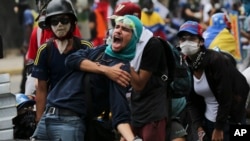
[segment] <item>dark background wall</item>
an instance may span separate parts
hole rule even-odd
[[[0,33],[3,39],[3,48],[11,48],[18,47],[21,45],[22,39],[22,29],[18,21],[17,15],[15,14],[13,9],[15,5],[15,1],[13,0],[0,0]]]

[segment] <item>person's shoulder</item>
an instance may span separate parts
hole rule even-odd
[[[148,51],[150,52],[152,51],[160,53],[160,52],[164,52],[164,46],[167,44],[162,43],[164,42],[159,39],[161,37],[159,37],[154,36],[150,38],[145,46],[145,47],[144,51]]]
[[[102,44],[102,45],[97,46],[93,49],[99,50],[102,50],[107,48],[108,45],[106,44]]]
[[[211,56],[212,57],[216,56],[220,56],[220,53],[212,49],[206,49],[206,52],[207,56]]]
[[[78,37],[74,36],[74,40],[80,43],[80,45],[81,45],[85,46],[89,48],[93,48],[93,44],[89,41]]]
[[[81,45],[85,45],[90,48],[93,48],[93,44],[90,42],[86,40],[82,39],[80,39],[80,41]]]
[[[211,54],[211,58],[214,58],[218,60],[218,59],[224,61],[222,60],[227,61],[228,61],[234,65],[232,66],[235,66],[236,68],[237,63],[234,57],[232,56],[234,55],[232,55],[228,52],[220,50],[218,51],[212,49],[208,49],[209,53],[210,51],[212,55]]]
[[[209,58],[210,62],[216,63],[227,62],[229,60],[228,57],[226,57],[224,53],[219,52],[212,49],[207,49],[206,52],[207,55],[206,56],[208,60]]]
[[[38,52],[42,52],[48,48],[50,47],[50,45],[53,41],[51,39],[45,42],[38,48]]]
[[[149,43],[151,44],[160,43],[160,39],[159,41],[158,37],[154,36],[150,38],[148,42]]]
[[[90,55],[89,53],[90,59],[92,59],[96,60],[101,59],[99,58],[105,54],[105,50],[108,45],[104,44],[99,46],[98,46],[94,48],[91,48],[91,50]]]
[[[147,44],[151,46],[151,45],[156,46],[163,46],[163,42],[165,42],[163,40],[165,39],[162,39],[159,37],[154,36],[152,37],[151,38],[148,42]],[[162,40],[162,41],[161,42],[161,40]]]
[[[219,51],[217,51],[213,49],[206,49],[206,53],[214,55],[222,56],[222,53]]]
[[[47,55],[49,51],[48,50],[52,48],[49,48],[48,42],[46,42],[42,44],[38,49],[36,53],[36,58],[34,64],[39,64],[37,63],[41,60],[43,60],[47,58]]]
[[[92,49],[95,50],[92,52],[98,53],[105,52],[105,48],[106,49],[108,45],[105,44],[101,45],[100,45]]]

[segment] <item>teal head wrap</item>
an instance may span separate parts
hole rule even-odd
[[[110,45],[106,48],[105,53],[113,57],[115,57],[122,60],[129,61],[133,59],[135,55],[136,47],[136,45],[139,41],[143,28],[143,26],[141,22],[136,16],[130,15],[124,15],[126,16],[117,17],[115,20],[116,23],[118,23],[120,22],[124,24],[128,27],[132,29],[133,30],[133,34],[131,39],[129,43],[127,44],[125,48],[124,48],[120,51],[119,52],[115,52],[112,50],[112,46]]]

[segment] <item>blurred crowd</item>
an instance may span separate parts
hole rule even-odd
[[[144,26],[154,33],[154,35],[159,36],[165,39],[174,44],[176,44],[176,35],[180,26],[186,21],[191,20],[196,21],[202,25],[202,30],[205,31],[210,27],[217,23],[222,26],[228,28],[235,39],[236,48],[235,50],[235,46],[230,49],[228,46],[225,51],[229,52],[237,59],[239,71],[243,71],[249,64],[249,59],[248,51],[250,38],[249,29],[249,21],[244,10],[243,5],[241,0],[181,0],[169,1],[147,0],[140,1],[138,0],[130,0],[140,6],[142,10],[141,15],[141,20]],[[89,3],[90,7],[84,10],[89,12],[88,17],[90,33],[90,37],[89,40],[96,46],[102,44],[108,30],[108,29],[112,28],[112,24],[109,18],[113,13],[113,9],[110,0],[96,0],[92,3]],[[218,20],[217,19],[216,15],[213,20],[211,17],[217,13],[224,13],[226,16]],[[122,2],[131,1],[129,0],[117,0],[116,5]],[[224,46],[231,45],[229,43]]]
[[[92,42],[94,46],[97,46],[103,44],[109,29],[113,26],[111,21],[109,18],[118,4],[123,2],[130,1],[138,5],[142,9],[141,16],[142,16],[141,20],[144,26],[153,32],[155,35],[163,38],[176,45],[176,34],[179,28],[184,22],[189,20],[196,21],[202,25],[202,30],[205,31],[209,27],[213,25],[212,17],[214,14],[222,12],[226,14],[225,20],[238,45],[238,56],[235,56],[240,64],[239,68],[242,72],[248,65],[250,63],[244,59],[249,57],[248,52],[250,36],[248,30],[249,32],[249,23],[241,0],[177,0],[173,1],[167,0],[119,0],[115,1],[107,0],[95,0],[91,1],[77,0],[73,2],[78,20],[78,24],[82,38],[86,39]],[[19,14],[19,20],[20,24],[33,25],[25,29],[23,45],[21,49],[24,54],[26,53],[29,40],[29,36],[31,33],[31,27],[37,26],[38,22],[38,13],[40,12],[36,6],[32,8],[27,0],[17,0],[17,5],[14,9],[15,12]],[[21,13],[23,13],[25,9],[30,9],[30,18],[24,18],[28,21],[22,23],[23,18]],[[87,21],[89,29],[87,30],[83,23]],[[18,13],[17,6],[20,9]],[[34,20],[31,20],[32,16]]]

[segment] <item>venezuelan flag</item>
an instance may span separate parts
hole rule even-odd
[[[150,31],[154,33],[155,36],[159,36],[163,38],[164,39],[166,39],[165,27],[163,26],[165,26],[165,22],[164,21],[161,17],[157,12],[153,12],[153,13],[149,15],[142,11],[141,14],[141,20],[145,28],[149,29]]]
[[[240,50],[239,35],[238,26],[238,22],[237,17],[234,16],[236,15],[230,15],[231,23],[231,28],[232,34],[226,27],[220,26],[213,26],[213,25],[207,28],[205,32],[204,31],[203,36],[205,40],[205,45],[206,47],[211,49],[215,48],[219,48],[223,51],[230,53],[237,61],[240,61],[242,59]]]

